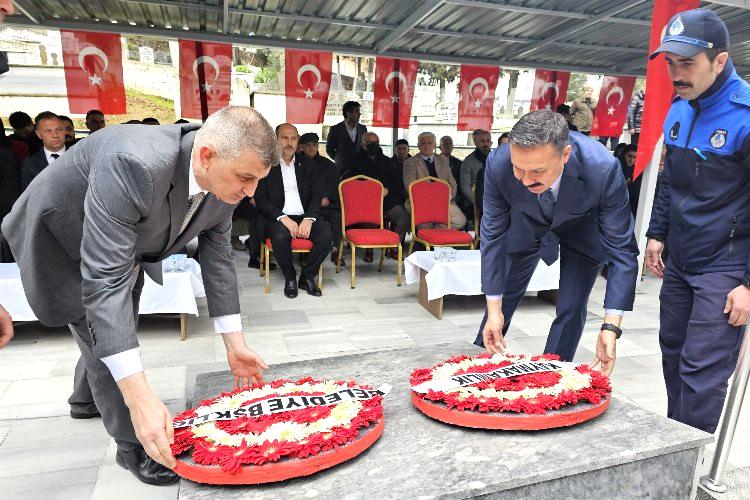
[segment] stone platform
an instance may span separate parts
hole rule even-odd
[[[710,435],[655,414],[616,398],[602,416],[571,428],[530,432],[485,431],[455,427],[431,419],[414,408],[410,402],[409,375],[413,368],[431,366],[455,354],[482,352],[475,345],[460,342],[274,365],[265,375],[266,379],[313,377],[319,378],[352,379],[375,386],[386,382],[394,387],[384,401],[385,433],[369,450],[353,460],[315,475],[271,485],[240,487],[205,486],[182,479],[178,498],[186,500],[210,498],[232,499],[249,498],[416,498],[420,497],[467,498],[479,496],[502,499],[531,498],[696,498],[696,466]],[[232,383],[229,372],[200,373],[186,385],[195,389],[185,399],[195,401],[214,396]]]

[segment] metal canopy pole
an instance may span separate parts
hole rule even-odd
[[[719,493],[727,492],[727,486],[721,481],[724,473],[745,394],[750,376],[750,334],[746,329],[741,346],[732,384],[726,402],[723,418],[719,432],[714,455],[709,474],[700,479],[701,484],[708,490]]]

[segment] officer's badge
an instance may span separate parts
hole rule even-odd
[[[718,149],[722,148],[726,143],[727,135],[727,131],[723,129],[716,129],[712,135],[710,139],[710,143],[713,148]]]
[[[677,17],[674,22],[670,25],[669,30],[669,36],[678,36],[684,33],[685,27],[681,17]]]
[[[675,122],[670,130],[669,135],[670,139],[676,140],[678,138],[680,127],[680,122]]]

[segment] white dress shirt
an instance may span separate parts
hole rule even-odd
[[[64,154],[66,150],[66,148],[64,147],[58,151],[51,151],[44,147],[44,151],[48,165],[52,164],[57,159]],[[57,154],[58,158],[54,158],[50,155]]]
[[[549,188],[556,202],[558,197],[562,177],[562,173],[552,184]],[[610,309],[605,309],[605,315],[616,315],[621,317],[624,315],[624,311],[620,310]],[[498,300],[502,299],[503,295],[488,295],[485,297],[489,300]],[[537,199],[541,194],[541,193],[537,195]]]
[[[286,215],[289,216],[296,216],[303,215],[305,212],[302,202],[296,177],[295,165],[296,155],[290,163],[286,163],[284,159],[280,157],[280,165],[284,189],[285,198],[284,207],[281,209],[284,215],[277,217],[277,221]],[[315,218],[307,217],[304,219],[315,221]]]
[[[356,144],[357,124],[356,124],[351,129],[345,121],[344,123],[347,131],[352,141],[352,142]]]
[[[110,371],[115,381],[118,381],[129,376],[143,371],[143,365],[140,353],[139,348],[134,348],[123,352],[101,358]],[[231,332],[242,331],[241,314],[231,314],[213,318],[214,329],[216,333],[227,333]],[[189,169],[189,197],[201,192],[207,192],[202,190],[195,177],[193,167],[192,154]]]

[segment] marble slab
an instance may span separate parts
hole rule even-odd
[[[385,399],[385,433],[367,452],[344,464],[311,476],[266,486],[232,487],[206,486],[182,480],[179,499],[223,498],[310,498],[320,496],[327,498],[416,498],[420,497],[463,498],[478,496],[510,498],[511,494],[555,494],[556,498],[575,498],[590,486],[629,484],[647,494],[669,491],[677,485],[686,493],[692,490],[696,462],[705,444],[711,441],[710,435],[640,408],[615,397],[603,416],[571,428],[532,432],[484,431],[451,426],[431,419],[414,408],[410,402],[409,375],[413,368],[431,366],[454,354],[482,352],[475,345],[460,342],[304,361],[277,365],[267,372],[266,379],[308,377],[351,379],[377,386],[383,383],[393,384],[393,390]],[[231,379],[226,372],[197,373],[194,383],[188,380],[186,400],[202,400],[224,390]],[[606,491],[598,490],[601,498],[607,498]],[[657,469],[660,474],[646,473]]]

